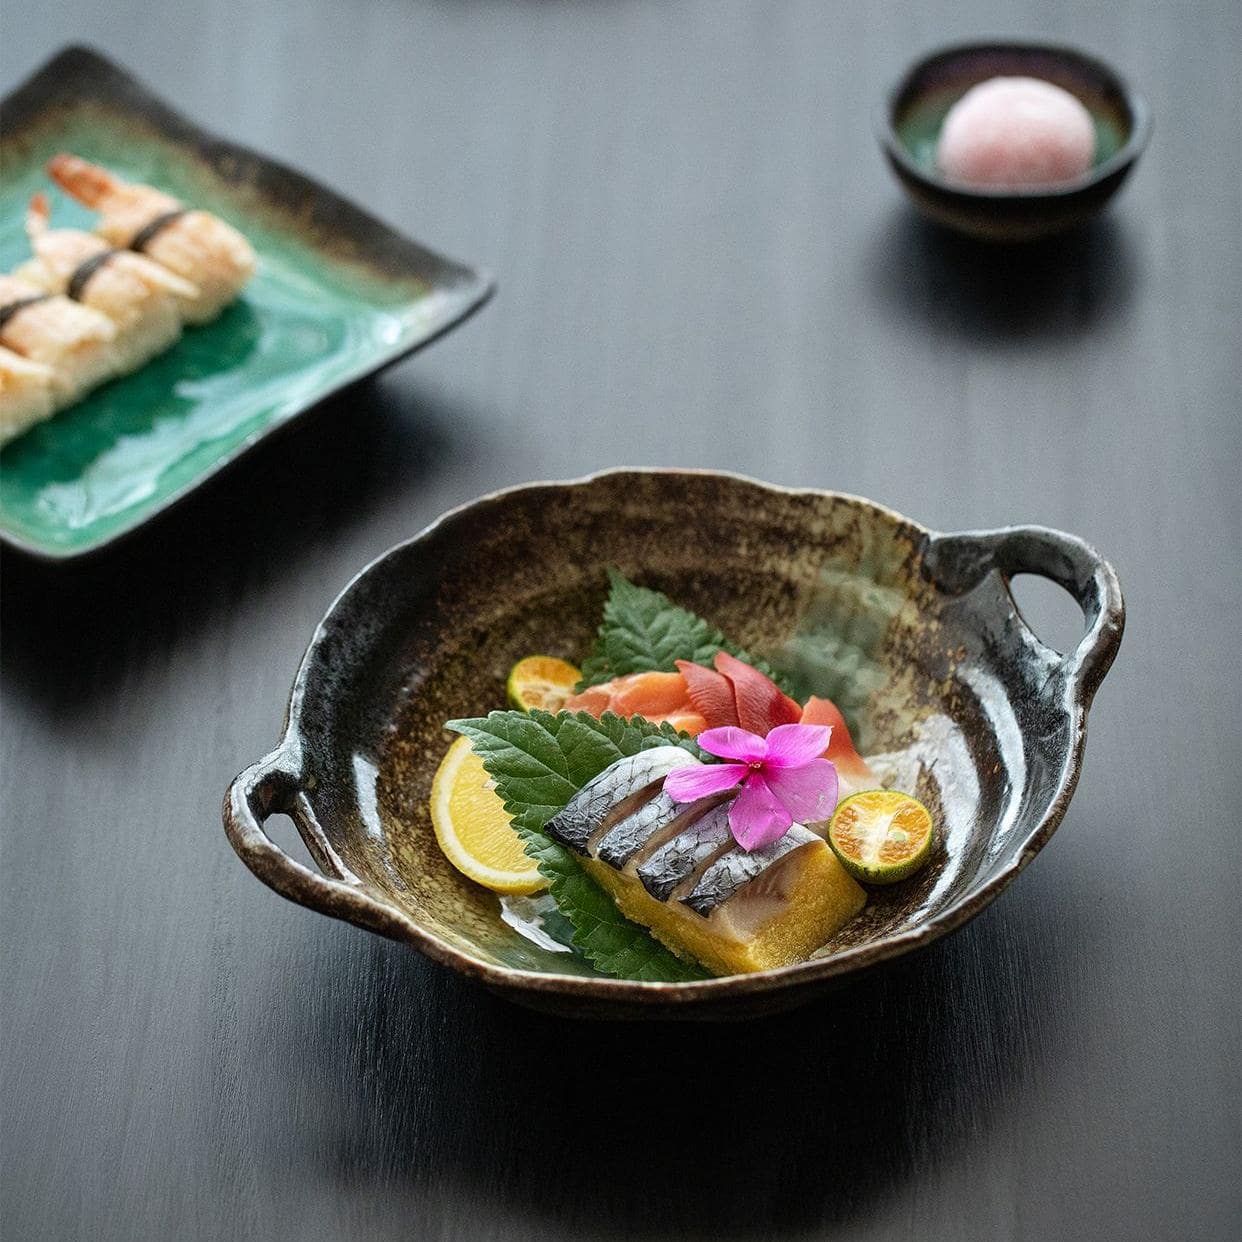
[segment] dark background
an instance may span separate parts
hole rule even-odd
[[[826,3],[365,1],[40,4],[5,6],[0,85],[6,91],[67,41],[91,41],[209,126],[302,167],[428,243],[498,274],[498,298],[452,337],[278,437],[131,542],[80,568],[3,557],[3,833],[1,849],[3,1232],[6,1239],[845,1237],[853,1239],[1213,1239],[1231,1236],[1242,1214],[1240,1095],[1239,465],[1242,8],[1235,1]],[[600,1026],[529,1015],[392,944],[282,902],[245,872],[221,833],[219,800],[231,776],[275,741],[287,687],[316,619],[356,568],[445,509],[495,486],[621,464],[696,464],[866,494],[939,529],[1038,521],[1082,534],[1115,562],[1130,606],[1127,639],[1094,707],[1083,782],[1060,832],[1011,892],[951,940],[789,1017],[733,1027]],[[1154,143],[1112,213],[1077,239],[1023,253],[978,250],[924,227],[904,206],[873,145],[870,110],[908,59],[940,42],[995,33],[1057,37],[1110,57],[1150,96]],[[1074,641],[1072,608],[1053,590],[1025,598],[1045,634]]]

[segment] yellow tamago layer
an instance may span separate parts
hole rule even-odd
[[[595,859],[582,860],[589,873],[611,894],[624,915],[646,927],[669,948],[683,957],[692,957],[717,975],[752,972],[782,966],[805,958],[860,912],[866,900],[864,890],[847,874],[830,848],[820,840],[799,849],[775,865],[794,868],[783,909],[763,921],[746,940],[737,940],[728,929],[720,926],[722,914],[734,903],[745,901],[745,888],[706,919],[678,901],[660,902],[651,896],[639,880]]]

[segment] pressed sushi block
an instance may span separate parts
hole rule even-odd
[[[717,974],[743,973],[773,968],[804,959],[859,913],[866,901],[863,889],[848,875],[823,838],[801,824],[792,824],[775,840],[750,851],[737,844],[728,816],[736,795],[716,795],[680,804],[663,787],[664,779],[677,768],[702,764],[678,747],[657,747],[619,761],[587,784],[545,828],[549,837],[578,854],[588,873],[613,897],[623,914],[647,927],[673,951],[698,961]]]

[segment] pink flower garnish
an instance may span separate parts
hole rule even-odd
[[[729,810],[730,827],[736,842],[749,853],[779,840],[795,821],[805,823],[826,820],[837,806],[838,775],[832,762],[821,757],[829,744],[831,727],[790,723],[776,726],[764,737],[735,726],[707,729],[696,738],[701,749],[731,762],[677,768],[666,777],[663,790],[677,803],[692,802],[739,786],[743,786]]]

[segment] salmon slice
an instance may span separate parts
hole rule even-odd
[[[563,705],[563,710],[573,712],[584,711],[598,718],[606,711],[610,709],[611,694],[607,685],[597,685],[588,688],[580,693],[569,697]]]
[[[836,766],[840,783],[840,798],[862,790],[877,788],[879,781],[855,748],[847,725],[841,712],[831,700],[811,696],[802,710],[801,723],[813,725],[830,726],[832,730],[830,741],[825,756]]]
[[[565,701],[565,709],[569,711],[585,711],[597,717],[608,711],[627,718],[638,715],[654,723],[668,723],[677,729],[693,736],[707,728],[707,722],[691,702],[685,679],[680,673],[652,671],[624,676],[587,689]]]
[[[842,713],[831,700],[812,696],[803,707],[779,689],[769,677],[723,650],[714,657],[714,670],[686,661],[677,661],[677,672],[652,671],[623,676],[587,689],[565,701],[566,711],[585,711],[598,718],[608,711],[623,717],[641,716],[654,723],[667,723],[693,737],[707,729],[733,725],[764,737],[777,725],[792,723],[832,726],[832,736],[825,756],[835,764],[842,784],[841,796],[878,786],[878,780],[856,750]]]
[[[613,683],[611,707],[617,714],[625,716],[642,715],[649,719],[666,713],[692,710],[685,678],[678,672],[645,672],[622,678]]]
[[[724,651],[719,651],[713,661],[716,671],[728,679],[733,688],[736,701],[737,721],[743,729],[765,737],[771,729],[783,724],[800,722],[802,708],[779,689],[771,679],[749,665]]]
[[[689,698],[695,710],[714,727],[719,727],[738,724],[735,696],[730,681],[719,672],[688,661],[677,661],[676,665],[685,681]]]

